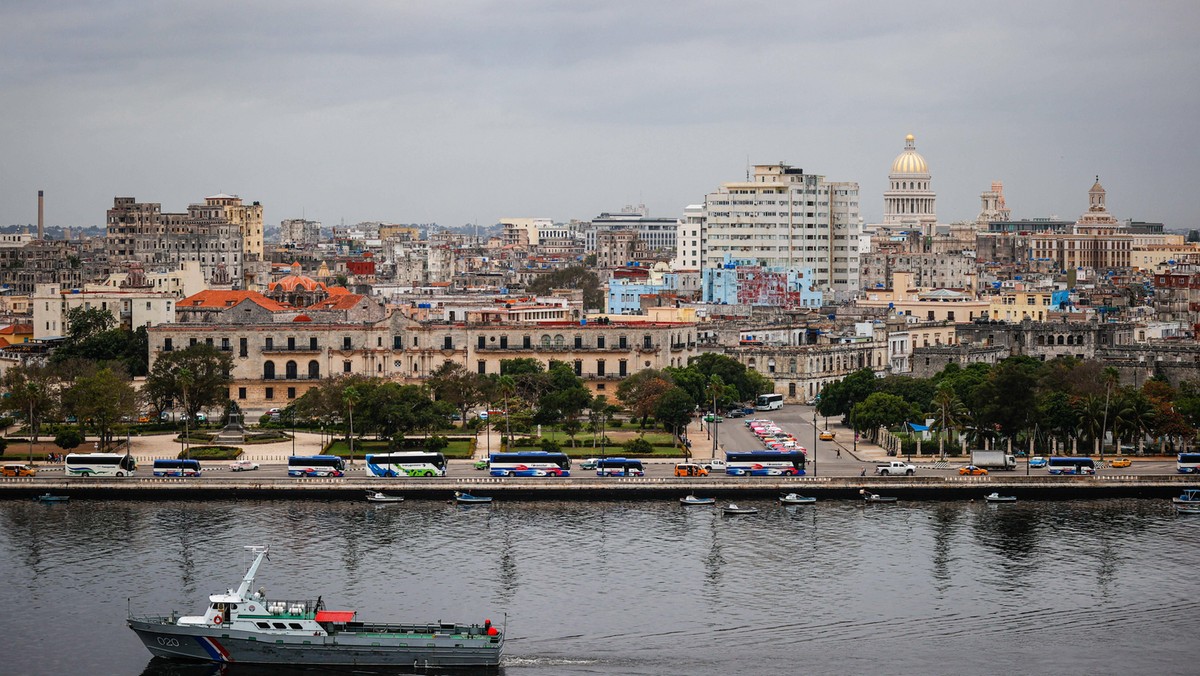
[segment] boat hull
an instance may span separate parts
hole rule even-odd
[[[130,618],[128,624],[151,653],[158,657],[224,663],[287,665],[459,667],[464,668],[499,667],[503,641],[494,642],[486,635],[469,636],[437,633],[416,636],[408,635],[354,633],[348,632],[316,636],[289,634],[255,634],[226,627],[186,626]]]

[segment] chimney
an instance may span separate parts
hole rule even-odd
[[[44,239],[44,191],[39,189],[38,194],[38,239],[40,240]]]

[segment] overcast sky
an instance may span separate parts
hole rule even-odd
[[[300,1],[4,0],[0,13],[0,224],[36,223],[36,191],[45,189],[47,225],[101,225],[114,196],[133,196],[175,212],[220,191],[262,202],[267,224],[304,215],[329,225],[367,221],[489,224],[510,216],[581,220],[643,202],[653,215],[674,217],[726,181],[742,180],[748,164],[784,162],[838,180],[860,182],[862,216],[870,223],[881,219],[886,175],[910,132],[930,167],[941,222],[975,218],[981,190],[1002,179],[1013,217],[1076,217],[1087,208],[1087,191],[1098,173],[1115,217],[1166,222],[1172,228],[1198,227],[1194,186],[1200,177],[1200,2],[840,2],[466,1]]]

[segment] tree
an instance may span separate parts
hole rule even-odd
[[[82,426],[95,432],[102,448],[109,446],[114,436],[115,429],[123,419],[136,415],[138,409],[137,394],[128,379],[108,368],[102,368],[92,376],[79,379],[63,393],[64,408],[77,417]]]
[[[965,408],[955,392],[951,382],[942,382],[938,386],[931,403],[933,416],[935,420],[934,427],[938,432],[939,457],[945,458],[944,436],[946,432],[957,428],[961,421],[965,412]]]
[[[3,378],[3,385],[8,396],[3,399],[3,405],[5,409],[25,418],[34,442],[38,439],[42,422],[48,417],[53,416],[58,406],[57,382],[53,370],[45,366],[37,365],[17,365],[6,371]]]
[[[660,400],[664,394],[675,387],[669,376],[656,369],[646,369],[633,374],[619,383],[617,390],[617,397],[630,411],[634,417],[640,419],[639,427],[644,428],[646,420],[652,415]]]
[[[66,333],[65,337],[68,344],[78,344],[92,337],[108,331],[116,325],[116,319],[106,310],[96,307],[77,306],[68,310],[66,320]]]
[[[233,357],[205,343],[197,343],[182,350],[160,353],[143,387],[146,396],[159,411],[164,410],[167,403],[184,403],[184,414],[193,420],[199,411],[215,406],[223,405],[229,397],[230,372],[233,366]]]
[[[84,441],[84,437],[78,430],[71,428],[62,428],[56,435],[54,441],[55,445],[67,451],[79,447]]]
[[[479,374],[470,372],[464,365],[449,360],[433,372],[429,380],[429,386],[438,400],[444,401],[458,409],[464,422],[468,419],[468,410],[477,405],[485,402],[485,390],[484,383]]]
[[[876,389],[876,379],[874,373],[871,369],[860,369],[839,381],[827,384],[822,388],[817,406],[817,410],[822,416],[829,417],[840,415],[849,415],[854,404],[864,402]]]
[[[549,294],[555,289],[576,289],[583,291],[584,309],[596,309],[604,307],[605,302],[604,293],[601,288],[600,281],[596,274],[585,266],[575,265],[548,273],[540,276],[526,287],[528,292],[538,294]]]
[[[680,429],[685,427],[691,420],[695,407],[695,403],[683,388],[673,387],[658,398],[654,412],[655,420],[678,439]]]
[[[917,419],[920,415],[920,410],[914,405],[908,402],[904,398],[888,393],[877,392],[870,395],[866,400],[855,405],[852,411],[855,429],[865,429],[873,432],[881,427],[892,428],[910,420]]]

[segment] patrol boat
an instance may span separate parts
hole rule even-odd
[[[158,657],[228,663],[284,665],[447,667],[498,667],[504,642],[504,631],[487,620],[480,624],[435,623],[415,624],[358,621],[354,610],[327,610],[322,600],[269,600],[262,588],[251,594],[256,572],[269,551],[267,546],[246,546],[255,557],[237,589],[209,596],[209,606],[201,616],[135,616],[130,612],[127,621],[152,654]]]

